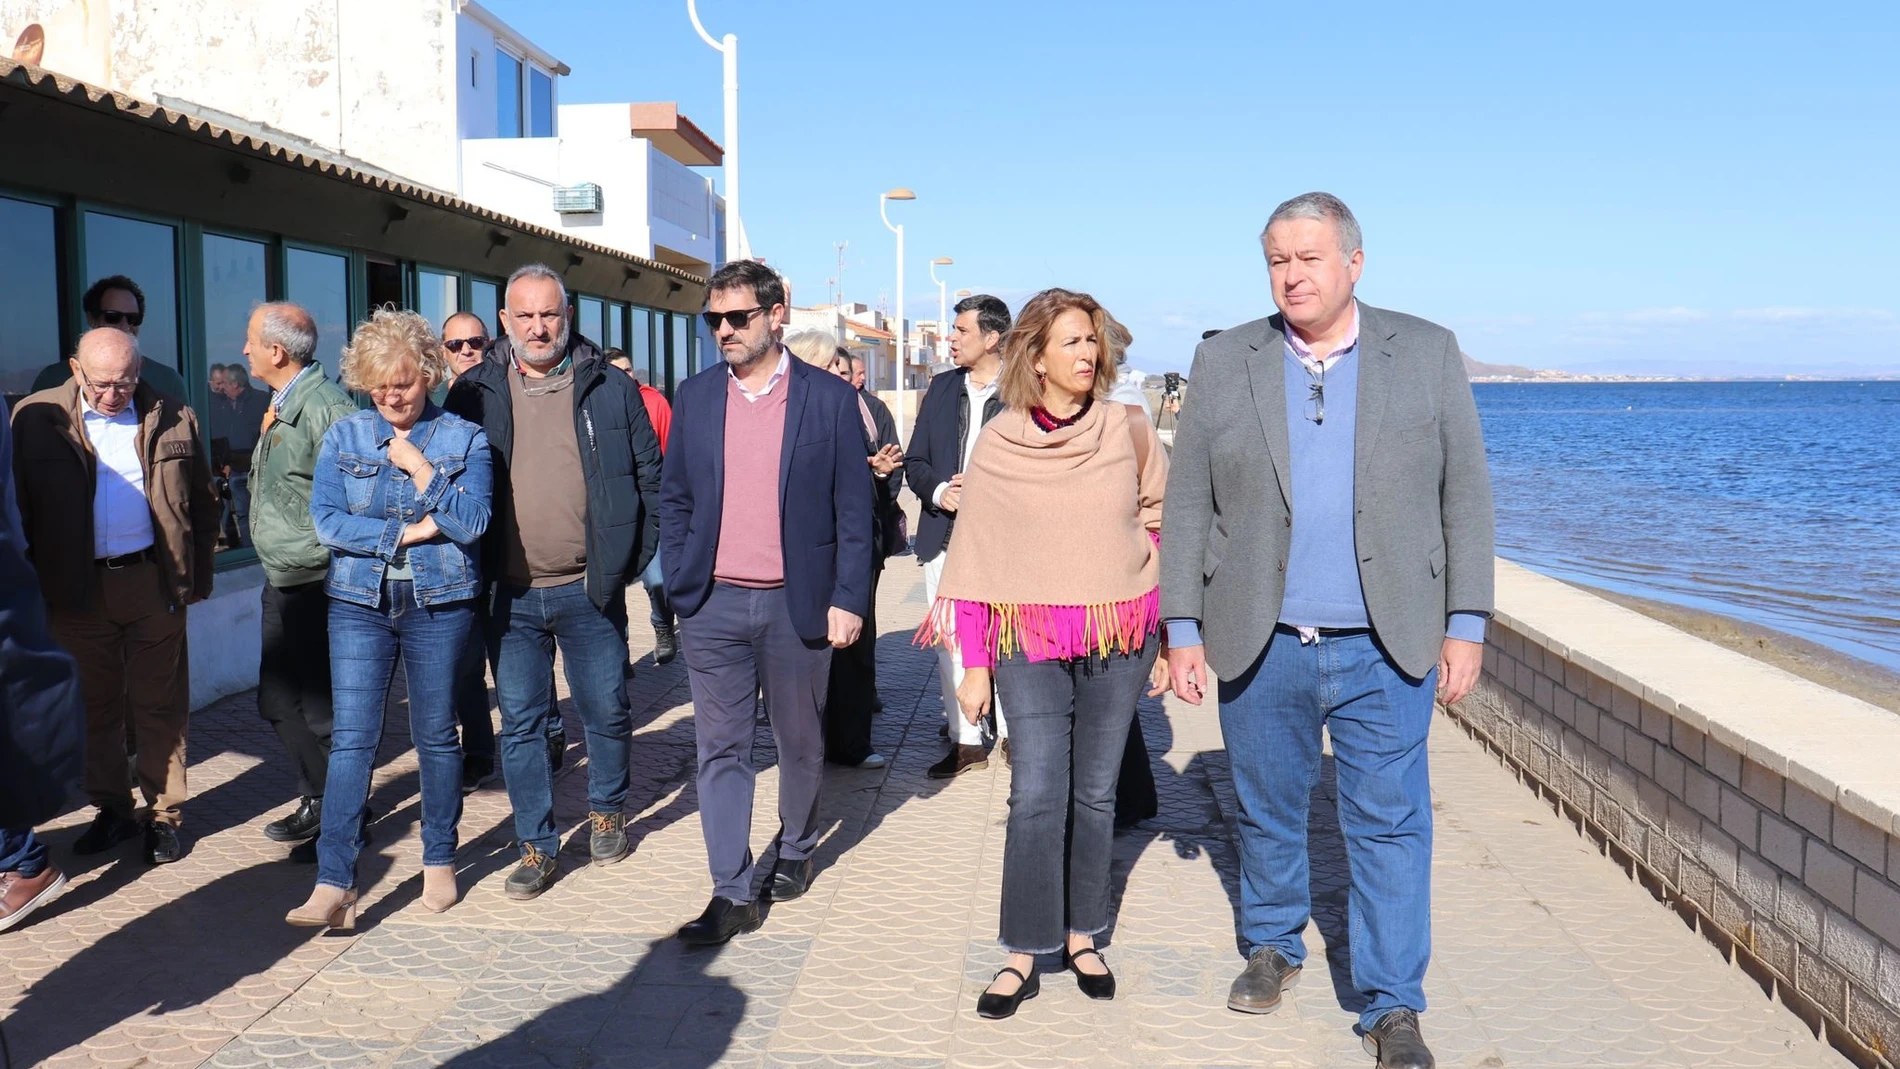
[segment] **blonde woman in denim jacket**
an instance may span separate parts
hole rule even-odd
[[[294,925],[351,928],[358,894],[355,875],[361,825],[391,677],[399,654],[405,667],[412,736],[420,767],[424,907],[440,912],[457,901],[453,861],[462,806],[461,759],[453,697],[458,663],[473,634],[474,598],[481,585],[479,543],[490,519],[492,475],[488,441],[480,427],[440,410],[428,393],[448,376],[438,340],[426,321],[413,312],[382,309],[358,327],[343,356],[342,384],[371,398],[375,406],[337,421],[325,435],[314,476],[311,509],[319,541],[332,552],[326,583],[335,711],[326,800],[318,846],[318,883],[309,900],[285,918]]]

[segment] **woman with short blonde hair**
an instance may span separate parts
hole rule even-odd
[[[1002,881],[1001,940],[1010,957],[975,1007],[982,1017],[1006,1018],[1039,990],[1034,956],[1059,952],[1088,998],[1113,998],[1116,981],[1093,941],[1110,923],[1109,873],[1117,780],[1137,700],[1166,690],[1167,669],[1160,649],[1158,539],[1168,459],[1140,410],[1108,401],[1120,339],[1103,307],[1086,294],[1051,288],[1027,302],[1006,339],[1000,394],[1008,408],[984,425],[971,456],[944,570],[922,637],[957,644],[967,673],[956,694],[966,720],[978,724],[990,707],[992,676],[999,701],[1008,706],[1013,769]]]

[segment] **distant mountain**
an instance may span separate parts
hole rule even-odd
[[[1504,378],[1525,379],[1548,378],[1552,373],[1537,371],[1523,366],[1491,364],[1478,361],[1466,354],[1461,352],[1468,379]]]

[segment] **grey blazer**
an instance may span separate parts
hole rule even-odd
[[[1355,444],[1355,541],[1368,614],[1377,637],[1401,672],[1422,679],[1437,663],[1449,611],[1493,611],[1494,515],[1481,425],[1455,336],[1440,325],[1362,304]],[[1232,680],[1248,670],[1263,652],[1279,617],[1292,519],[1282,317],[1277,315],[1233,328],[1199,344],[1172,452],[1161,546],[1162,616],[1200,620],[1210,668],[1217,677]]]

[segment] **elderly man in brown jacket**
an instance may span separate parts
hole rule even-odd
[[[47,603],[52,634],[78,661],[86,710],[85,790],[99,813],[73,847],[76,854],[98,853],[138,832],[125,754],[128,718],[136,750],[136,780],[149,811],[143,826],[145,859],[151,864],[169,863],[183,855],[177,831],[187,790],[185,756],[189,693],[185,606],[209,596],[219,511],[197,418],[183,402],[140,381],[141,359],[134,336],[103,327],[83,334],[72,361],[73,379],[22,399],[12,417],[17,495],[29,549]]]

